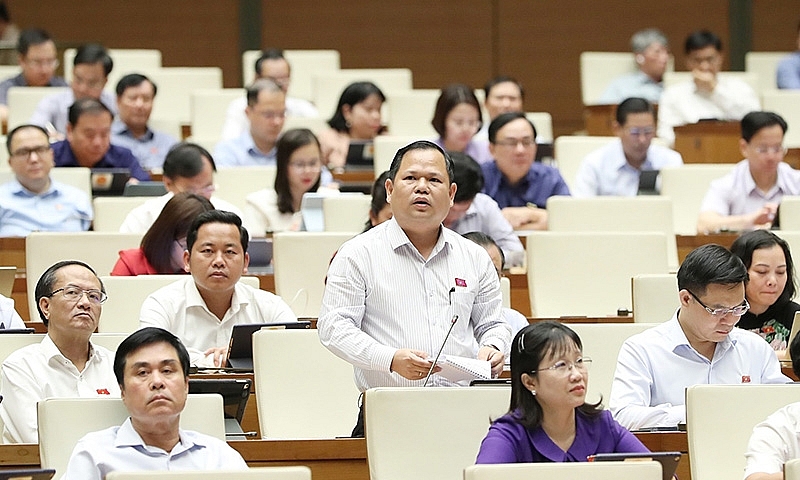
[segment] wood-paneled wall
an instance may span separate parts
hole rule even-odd
[[[479,87],[494,74],[509,74],[519,78],[526,86],[526,109],[552,112],[557,136],[582,128],[578,61],[581,50],[626,51],[630,35],[638,29],[652,26],[662,29],[671,40],[678,70],[683,68],[682,42],[689,31],[707,27],[720,35],[729,45],[729,0],[671,0],[652,2],[564,0],[554,1],[528,0],[358,0],[317,2],[310,0],[262,0],[262,44],[287,48],[337,48],[341,53],[343,68],[384,67],[411,67],[416,88],[438,88],[455,80]],[[241,85],[239,41],[239,1],[229,0],[82,0],[76,3],[57,0],[6,0],[14,21],[22,27],[40,26],[50,31],[63,45],[74,46],[86,41],[98,41],[115,48],[161,48],[165,66],[194,66],[217,65],[223,68],[225,87]],[[795,48],[797,23],[800,19],[797,0],[752,1],[753,50],[790,50]]]

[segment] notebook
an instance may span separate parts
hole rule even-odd
[[[310,321],[298,321],[298,322],[246,324],[234,325],[229,345],[228,354],[228,363],[229,367],[236,370],[253,371],[253,361],[252,334],[257,331],[263,328],[284,329],[308,329],[312,326]]]
[[[610,461],[647,461],[651,460],[658,461],[662,466],[662,480],[671,480],[673,477],[681,457],[681,452],[638,452],[636,453],[606,453],[598,454],[587,457],[587,460],[591,462]]]
[[[93,196],[122,196],[128,181],[131,177],[130,170],[126,168],[99,168],[91,170],[91,183]]]
[[[22,470],[4,470],[0,471],[0,480],[49,480],[55,475],[56,471],[53,469],[26,469]]]

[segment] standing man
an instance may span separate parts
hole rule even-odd
[[[247,466],[239,453],[222,440],[196,432],[180,429],[180,416],[185,406],[189,389],[189,354],[179,339],[166,330],[155,328],[146,328],[133,333],[119,345],[114,361],[113,370],[121,392],[123,402],[130,415],[122,425],[87,434],[78,443],[74,449],[62,480],[103,480],[108,473],[115,471],[246,470]]]
[[[783,142],[788,123],[780,116],[771,112],[756,111],[748,114],[741,120],[742,134],[740,141],[740,150],[745,159],[736,164],[732,172],[725,176],[712,182],[701,206],[697,228],[700,233],[715,232],[726,230],[738,231],[759,228],[770,228],[777,214],[777,209],[783,195],[800,195],[800,173],[782,160],[787,152]]]
[[[255,165],[276,165],[276,144],[284,123],[286,114],[285,93],[274,81],[267,79],[258,79],[247,90],[247,105],[245,112],[250,124],[249,129],[243,133],[237,138],[220,142],[216,147],[214,155],[220,167],[229,167]]]
[[[50,131],[51,136],[62,140],[67,132],[68,110],[75,101],[89,98],[101,101],[112,113],[112,118],[116,113],[116,102],[114,97],[111,93],[104,90],[109,75],[113,67],[113,61],[104,47],[98,44],[86,44],[78,48],[73,63],[73,76],[70,86],[70,90],[49,95],[41,100],[31,118],[30,123],[42,126]]]
[[[669,321],[625,340],[620,352],[610,394],[609,407],[616,420],[629,430],[659,426],[674,427],[685,421],[685,387],[698,384],[789,383],[790,379],[782,374],[779,362],[771,346],[755,333],[734,327],[749,307],[745,295],[745,284],[748,279],[747,269],[739,258],[723,247],[711,244],[696,248],[687,256],[677,274],[680,306]]]
[[[663,77],[669,61],[669,47],[667,38],[662,32],[656,29],[645,29],[635,33],[630,40],[631,48],[638,71],[633,73],[618,77],[611,82],[599,99],[599,104],[619,104],[625,99],[631,97],[641,97],[652,103],[658,103],[663,90]]]
[[[643,98],[627,98],[617,108],[613,129],[618,139],[586,156],[580,166],[572,193],[575,197],[614,196],[637,196],[641,172],[647,170],[659,170],[665,167],[682,166],[682,156],[676,151],[650,143],[655,135],[655,116],[652,104]]]
[[[37,125],[21,125],[9,132],[6,143],[9,154],[9,165],[14,173],[15,179],[0,185],[0,236],[5,237],[19,236],[23,237],[34,231],[84,231],[89,229],[93,215],[90,199],[85,192],[77,188],[54,181],[49,174],[54,165],[53,154],[46,131]]]
[[[238,216],[234,213],[218,210],[211,210],[200,214],[193,222],[187,235],[187,249],[184,253],[184,268],[192,275],[162,288],[153,293],[143,302],[140,315],[140,327],[152,326],[166,329],[179,337],[189,350],[192,364],[200,366],[224,366],[233,326],[238,324],[294,322],[296,317],[288,305],[279,297],[269,292],[238,283],[242,275],[247,273],[249,258],[247,251],[249,237]]]
[[[4,80],[0,85],[0,120],[5,121],[8,116],[8,102],[7,97],[9,88],[30,86],[41,87],[64,87],[69,86],[64,79],[54,75],[59,63],[55,44],[47,32],[41,29],[26,29],[21,32],[17,45],[18,61],[22,73]]]
[[[670,145],[674,144],[675,136],[673,128],[677,126],[694,123],[702,119],[740,120],[749,112],[760,109],[760,103],[757,94],[748,84],[741,80],[733,78],[725,78],[718,75],[722,66],[722,44],[720,38],[710,31],[703,30],[691,33],[685,42],[686,64],[692,75],[692,79],[672,86],[665,89],[659,102],[659,111],[658,136],[668,141]]]
[[[482,165],[485,182],[483,191],[497,202],[505,217],[514,229],[531,230],[545,230],[547,226],[546,202],[549,197],[555,195],[570,195],[569,189],[557,169],[535,161],[536,151],[536,129],[530,120],[521,112],[500,114],[489,126],[489,149],[495,160]]]
[[[142,167],[147,170],[161,169],[166,155],[170,148],[178,142],[176,138],[163,132],[150,129],[148,124],[157,90],[157,86],[144,75],[134,73],[123,76],[116,86],[118,114],[111,127],[111,140],[114,144],[130,149]]]
[[[490,258],[484,249],[441,225],[453,203],[456,187],[453,181],[452,159],[439,147],[430,141],[417,141],[399,150],[393,159],[386,184],[387,198],[392,208],[393,218],[350,240],[341,247],[330,265],[318,327],[321,342],[335,354],[354,365],[356,383],[360,391],[379,386],[421,386],[436,354],[454,320],[453,332],[444,344],[444,354],[474,358],[474,343],[479,345],[477,359],[490,361],[493,375],[499,375],[510,343],[510,327],[501,318],[502,303],[498,277]],[[430,379],[434,385],[454,385],[445,378],[435,375]],[[362,415],[352,435],[363,436]]]
[[[70,260],[59,262],[48,268],[38,280],[35,290],[38,312],[48,331],[42,342],[24,347],[9,355],[2,365],[1,373],[3,401],[0,405],[0,417],[4,422],[3,443],[38,443],[37,402],[45,398],[58,397],[78,397],[119,396],[120,391],[113,374],[113,353],[102,347],[92,344],[91,335],[97,329],[103,303],[107,298],[103,285],[93,269],[83,262]]]
[[[517,112],[523,111],[524,91],[522,84],[515,79],[509,76],[497,76],[486,83],[484,87],[485,96],[484,105],[489,117],[488,122],[482,122],[482,126],[475,136],[474,139],[488,140],[488,128],[490,123],[502,113]]]
[[[215,191],[214,180],[214,174],[216,166],[210,153],[202,147],[192,143],[183,142],[176,145],[168,152],[163,165],[162,181],[167,191],[165,195],[147,200],[141,205],[135,208],[127,215],[120,228],[121,233],[145,233],[155,221],[168,201],[177,193],[186,192],[197,194],[207,199],[214,205],[215,209],[229,211],[241,216],[241,211],[233,205],[213,195]]]
[[[291,82],[290,67],[282,49],[266,49],[255,63],[255,80],[262,78],[271,80],[277,84],[286,95]],[[226,114],[226,118],[221,137],[222,140],[228,140],[235,139],[249,130],[250,121],[245,111],[248,104],[246,97],[241,97],[230,103]],[[286,96],[285,102],[286,106],[286,115],[290,117],[318,117],[319,113],[315,106],[306,100],[298,98]]]

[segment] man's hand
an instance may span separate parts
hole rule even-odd
[[[547,211],[533,206],[527,206],[525,207],[507,207],[502,209],[502,214],[515,230],[547,230]]]
[[[204,354],[207,357],[213,353],[213,365],[216,367],[225,367],[227,359],[226,357],[228,348],[227,346],[225,347],[219,347],[211,348],[205,351]]]
[[[710,94],[713,92],[717,85],[717,80],[716,76],[713,72],[709,72],[697,70],[693,70],[691,73],[695,84],[698,91]]]
[[[426,352],[409,349],[398,349],[393,357],[390,369],[405,378],[411,380],[421,380],[425,378],[431,366],[432,360],[427,359],[428,355]],[[434,367],[434,373],[440,371],[441,367]]]
[[[758,211],[753,214],[751,222],[751,227],[755,229],[769,229],[776,217],[778,205],[774,203],[767,203]]]
[[[504,361],[504,354],[491,346],[484,346],[479,349],[477,357],[480,360],[486,360],[490,362],[492,370],[492,378],[498,378],[503,369]]]

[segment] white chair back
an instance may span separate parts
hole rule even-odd
[[[7,104],[8,108],[7,131],[10,131],[20,125],[29,123],[31,117],[35,111],[37,106],[42,99],[49,95],[68,90],[69,87],[11,87],[8,91]]]
[[[800,480],[800,459],[793,459],[788,461],[784,465],[784,480]]]
[[[501,289],[503,308],[511,308],[511,284],[509,278],[504,276],[500,278],[500,289]]]
[[[437,100],[442,92],[438,89],[414,89],[406,91],[396,92],[387,98],[389,117],[387,123],[388,131],[393,135],[428,137],[434,137],[439,136],[431,124]]]
[[[96,197],[92,200],[94,212],[93,230],[96,232],[118,232],[121,225],[130,211],[146,202],[151,197]]]
[[[725,176],[733,169],[734,164],[687,164],[679,167],[671,167],[663,168],[660,173],[661,183],[660,195],[671,198],[673,207],[673,226],[676,234],[685,235],[695,235],[697,231],[697,223],[702,202],[713,180]]]
[[[745,71],[756,73],[759,79],[759,86],[758,93],[777,88],[776,77],[777,66],[781,59],[789,55],[791,52],[756,52],[752,51],[745,54]]]
[[[632,277],[632,298],[634,322],[661,323],[671,318],[671,316],[680,305],[677,293],[678,289],[676,274],[670,273],[668,274],[640,274]]]
[[[374,139],[374,157],[373,162],[375,178],[385,171],[389,170],[392,161],[397,151],[401,148],[417,140],[426,139],[421,137],[412,135],[408,136],[380,135]],[[431,140],[433,137],[429,137]]]
[[[340,69],[340,53],[336,50],[284,50],[284,56],[290,65],[291,71],[291,82],[288,92],[288,96],[314,101],[312,76],[315,72],[335,71]],[[255,77],[255,63],[262,53],[258,50],[244,51],[242,55],[243,67],[243,83],[245,87],[252,83]]]
[[[788,124],[794,126],[800,124],[800,91],[796,90],[770,90],[762,92],[762,102],[764,111],[771,111],[780,114]],[[791,128],[786,131],[784,138],[784,144],[790,148],[800,148],[800,133]]]
[[[554,140],[552,122],[552,115],[548,112],[526,112],[526,116],[535,126],[537,134],[536,141],[539,143],[552,143]]]
[[[312,77],[314,98],[313,103],[317,106],[321,117],[326,118],[333,116],[340,97],[345,88],[351,83],[359,81],[369,81],[378,86],[387,98],[391,98],[392,94],[399,91],[407,91],[413,89],[412,72],[407,68],[379,68],[375,69],[346,69],[316,73]]]
[[[800,231],[800,196],[784,196],[781,201],[779,212],[779,216],[780,226],[782,230],[791,230]]]
[[[252,467],[245,471],[239,470],[188,471],[164,471],[154,472],[150,471],[136,472],[111,472],[106,476],[106,480],[226,480],[311,480],[311,469],[306,466],[284,466],[280,467]]]
[[[222,70],[218,67],[166,67],[150,72],[149,77],[158,87],[158,93],[155,99],[152,114],[152,118],[167,118],[176,120],[182,123],[191,123],[191,113],[190,96],[192,91],[196,89],[222,89]]]
[[[245,90],[240,88],[221,88],[219,89],[198,89],[191,91],[190,97],[192,136],[197,136],[203,138],[220,138],[230,102],[245,96]]]
[[[664,233],[644,232],[610,233],[606,232],[579,233],[559,232],[535,232],[527,237],[528,283],[531,306],[533,316],[546,317],[556,317],[568,315],[601,316],[615,314],[619,308],[631,309],[630,279],[633,275],[645,273],[668,273],[668,257]]]
[[[436,387],[432,388],[402,387],[398,388],[374,388],[367,391],[364,400],[367,455],[371,480],[389,480],[414,478],[445,480],[461,480],[464,469],[474,463],[481,441],[485,436],[492,420],[502,416],[508,409],[510,397],[510,387],[480,387],[460,388]],[[414,439],[400,444],[397,439]]]
[[[114,91],[117,83],[124,75],[131,73],[139,73],[149,76],[149,73],[162,67],[162,56],[160,50],[154,49],[108,49],[109,55],[113,60],[115,66],[110,73],[106,85],[106,89],[110,91]],[[76,52],[75,48],[69,48],[64,51],[64,77],[68,82],[72,82],[72,74],[74,59]]]
[[[326,232],[358,232],[362,231],[368,219],[372,197],[361,193],[349,194],[343,193],[343,194],[327,196],[323,198],[323,207],[324,227]]]
[[[554,146],[554,156],[556,164],[564,180],[570,188],[574,188],[575,183],[578,171],[583,160],[589,153],[606,145],[618,137],[606,136],[562,135],[555,139]]]
[[[354,382],[352,365],[336,356],[321,344],[316,330],[262,330],[253,334],[254,368],[260,430],[263,437],[268,439],[331,438],[348,436],[357,420],[359,392]],[[319,392],[324,392],[325,408],[319,408]]]
[[[496,464],[492,465],[486,464],[467,467],[464,472],[464,480],[526,480],[534,478],[568,480],[662,480],[662,467],[658,461],[647,461],[625,462],[592,462],[558,463]]]
[[[215,174],[215,183],[217,188],[215,195],[243,210],[246,203],[246,197],[251,193],[266,188],[270,189],[274,187],[276,171],[276,166],[263,166],[251,166],[220,168]]]

